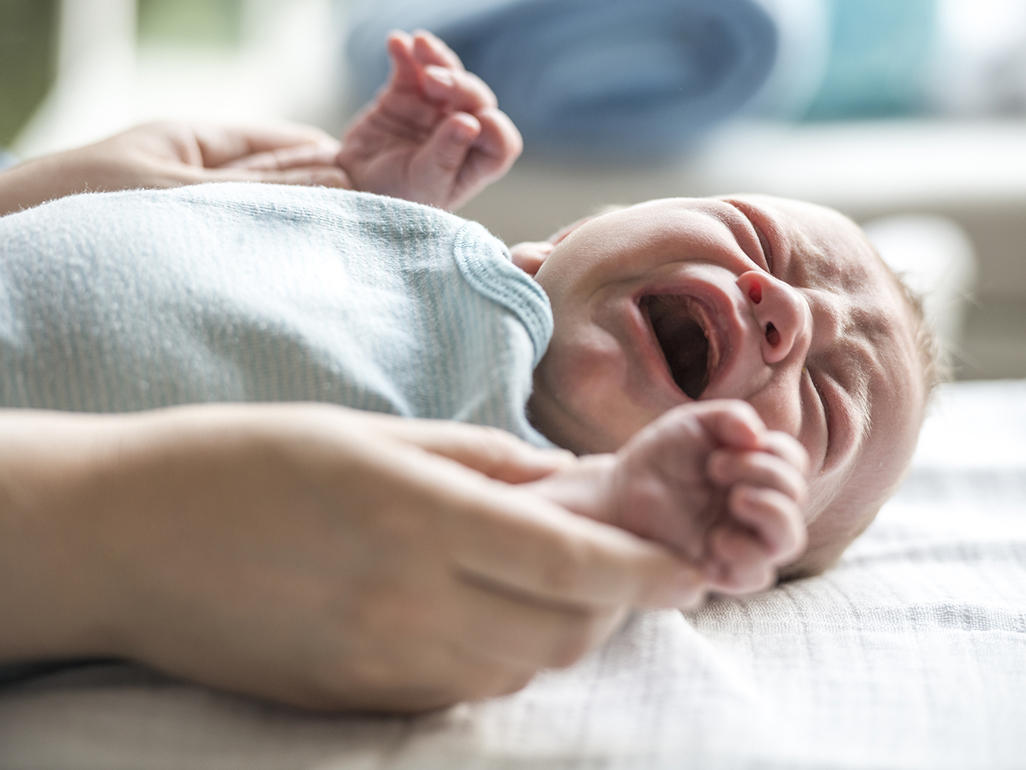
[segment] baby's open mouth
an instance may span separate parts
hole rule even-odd
[[[671,376],[679,388],[691,399],[698,399],[706,388],[718,357],[715,339],[710,338],[710,322],[705,308],[698,302],[688,297],[668,294],[642,296],[640,303],[641,310],[650,322],[655,337],[668,365]]]

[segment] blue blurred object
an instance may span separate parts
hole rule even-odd
[[[778,39],[773,20],[757,0],[484,0],[472,3],[460,0],[353,0],[348,8],[349,32],[346,47],[353,96],[366,102],[385,81],[388,70],[384,41],[390,29],[428,29],[440,37],[460,56],[467,68],[482,77],[496,92],[500,105],[520,128],[529,151],[595,156],[650,157],[680,150],[720,122],[742,109],[763,83],[774,63]]]
[[[828,57],[819,88],[803,116],[809,119],[836,119],[856,117],[882,117],[912,114],[928,109],[929,91],[933,74],[934,48],[938,40],[938,10],[936,0],[825,0],[828,16]]]
[[[13,165],[19,162],[17,157],[0,147],[0,170]]]

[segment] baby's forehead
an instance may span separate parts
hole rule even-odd
[[[883,283],[885,279],[878,253],[863,230],[852,220],[834,209],[806,202],[779,198],[752,196],[773,213],[792,252],[801,257],[793,267],[813,284],[826,288],[854,292],[869,284]]]
[[[846,310],[846,332],[884,344],[890,338],[901,337],[901,327],[907,326],[909,306],[906,294],[893,272],[885,263],[863,230],[851,219],[832,209],[814,204],[786,199],[766,198],[767,205],[778,211],[792,258],[787,265],[789,282],[802,288],[835,295]]]

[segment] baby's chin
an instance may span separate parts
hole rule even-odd
[[[553,443],[578,455],[615,453],[636,433],[662,414],[662,410],[657,410],[630,403],[626,398],[612,405],[602,400],[599,392],[594,400],[584,398],[585,388],[562,390],[552,394],[543,386],[539,387],[538,369],[536,370],[535,389],[528,401],[527,414],[532,426]]]
[[[609,453],[615,453],[627,440],[620,440],[610,434],[596,430],[589,425],[564,414],[555,418],[544,404],[540,405],[529,403],[528,410],[528,418],[533,427],[552,443],[579,456]]]

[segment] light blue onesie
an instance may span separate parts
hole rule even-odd
[[[0,219],[0,406],[106,412],[136,410],[190,402],[315,400],[414,417],[449,419],[498,426],[540,445],[549,443],[527,422],[526,407],[534,371],[551,337],[553,315],[541,287],[511,263],[505,246],[481,226],[433,208],[375,195],[317,188],[231,183],[152,191],[76,195]]]

